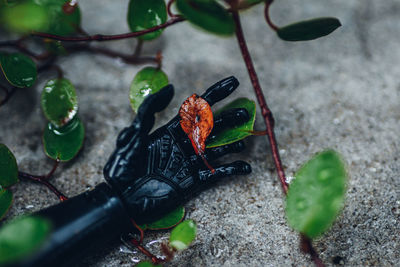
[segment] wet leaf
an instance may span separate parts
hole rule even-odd
[[[197,228],[196,223],[192,220],[185,220],[173,229],[170,236],[169,243],[172,247],[180,251],[186,249],[194,240],[196,236]]]
[[[185,214],[185,208],[181,206],[176,209],[165,216],[159,220],[158,221],[143,225],[140,226],[141,229],[146,230],[146,229],[153,230],[169,229],[175,226],[180,222],[181,222]]]
[[[197,26],[205,30],[216,34],[223,35],[232,35],[235,30],[235,25],[232,16],[219,4],[213,0],[177,0],[176,3],[178,9],[182,14],[186,18],[192,23]]]
[[[180,120],[180,124],[183,130],[187,135],[191,142],[195,152],[198,155],[202,158],[206,166],[214,173],[215,171],[207,162],[204,156],[206,144],[205,146],[205,142],[211,132],[214,124],[213,119],[213,115],[210,106],[206,100],[195,94],[194,94],[186,99],[180,108],[179,112]]]
[[[51,123],[48,124],[44,131],[43,140],[45,152],[50,158],[55,159],[59,158],[62,161],[68,161],[72,159],[77,155],[83,144],[85,131],[82,122],[77,116],[66,125],[60,128],[58,128]]]
[[[166,5],[164,0],[130,0],[129,4],[127,21],[128,19],[128,24],[132,32],[140,31],[154,27],[162,24],[166,22],[167,18],[167,14]],[[156,38],[161,35],[163,29],[140,36],[137,38],[144,40],[151,40]]]
[[[137,267],[160,267],[163,265],[155,265],[148,261],[144,261],[140,262],[140,263],[135,266]]]
[[[309,20],[303,21],[288,25],[278,29],[277,33],[280,38],[286,41],[306,41],[316,39],[327,35],[331,33],[339,27],[342,26],[340,22],[337,18],[325,17],[323,18],[317,18]]]
[[[0,143],[0,186],[4,188],[12,185],[18,182],[18,168],[16,160],[12,152],[5,145]]]
[[[132,108],[136,113],[139,107],[142,103],[146,96],[153,94],[157,92],[165,86],[168,85],[168,78],[166,74],[162,70],[152,67],[146,67],[138,72],[135,76],[132,82],[130,89],[130,93],[129,97]]]
[[[30,216],[19,218],[10,222],[0,228],[0,265],[7,264],[26,256],[35,251],[45,240],[51,230],[51,225],[49,221],[43,218],[35,216]]]
[[[75,7],[72,12],[65,12],[63,7],[65,3],[70,0],[29,0],[35,3],[46,9],[48,18],[48,26],[45,32],[50,34],[54,34],[63,36],[67,36],[75,33],[80,26],[81,17],[80,12],[79,6]]]
[[[339,154],[332,150],[327,150],[316,155],[310,160],[297,172],[295,180],[290,185],[286,202],[286,212],[289,224],[295,229],[311,238],[315,238],[325,232],[333,222],[343,206],[347,176],[344,164]]]
[[[248,112],[250,120],[243,124],[230,129],[227,129],[218,134],[217,137],[212,140],[207,144],[207,148],[225,145],[231,143],[236,142],[247,137],[248,136],[252,135],[251,131],[253,131],[255,121],[256,113],[256,106],[255,102],[246,98],[238,98],[221,109],[215,112],[215,117],[222,112],[234,108],[245,108]]]
[[[36,65],[31,58],[20,53],[0,53],[0,66],[8,82],[14,86],[22,88],[24,87],[28,87],[32,86],[35,82],[37,77],[37,70]]]
[[[0,189],[0,220],[3,218],[8,211],[12,203],[13,197],[12,193],[10,190],[4,189]]]
[[[7,6],[3,8],[0,12],[0,22],[9,30],[13,32],[24,33],[28,33],[33,30],[36,31],[45,31],[48,27],[48,16],[47,12],[45,8],[32,2],[28,2],[18,3],[14,3]]]
[[[47,82],[42,91],[41,99],[41,103],[42,109],[44,113],[48,120],[58,127],[62,126],[69,122],[76,114],[78,109],[78,105],[76,93],[74,86],[70,82],[69,80],[63,78],[61,79],[54,79]]]

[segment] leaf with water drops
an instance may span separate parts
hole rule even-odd
[[[185,220],[173,229],[170,236],[169,241],[170,246],[178,250],[183,250],[187,248],[194,240],[196,236],[197,228],[196,223],[192,220]]]
[[[136,113],[139,107],[147,95],[156,93],[157,92],[168,84],[168,78],[166,74],[160,69],[152,67],[146,67],[138,72],[135,76],[131,84],[129,97],[132,108]]]
[[[192,23],[197,26],[207,31],[220,35],[232,35],[235,30],[235,24],[232,17],[228,11],[222,6],[213,0],[177,0],[176,3],[178,9],[183,15],[187,19]]]
[[[3,144],[0,143],[0,186],[4,188],[12,185],[18,182],[18,168],[16,160],[13,154],[8,148],[8,147]]]
[[[238,98],[232,102],[215,112],[215,117],[227,110],[235,108],[245,108],[249,115],[250,119],[243,124],[230,129],[226,129],[221,132],[214,138],[207,143],[207,148],[225,145],[231,143],[236,142],[249,136],[253,134],[252,133],[254,126],[256,114],[256,106],[255,102],[246,98]]]
[[[169,229],[175,226],[182,221],[183,218],[185,214],[185,210],[183,206],[181,206],[166,215],[162,218],[154,222],[143,225],[139,227],[144,230],[150,229],[148,230],[154,230]]]
[[[10,190],[4,189],[0,187],[0,220],[3,218],[8,211],[12,203],[13,197],[12,193]]]
[[[35,216],[30,216],[26,217],[18,218],[4,225],[0,229],[0,265],[7,265],[30,254],[39,248],[39,246],[43,243],[50,232],[52,227],[51,223],[47,220],[41,217]]]
[[[62,161],[68,161],[72,159],[77,155],[83,144],[85,132],[84,127],[80,119],[76,115],[76,117],[63,127],[58,128],[49,122],[44,131],[43,140],[45,152],[50,158],[54,159],[58,159]]]
[[[37,77],[37,70],[36,65],[31,58],[20,53],[0,53],[0,67],[6,78],[11,85],[22,88],[24,87],[28,87],[32,86],[35,82]]]
[[[129,4],[127,21],[128,19],[128,24],[132,32],[140,31],[154,27],[162,24],[166,22],[167,18],[167,14],[166,5],[164,0],[130,0]],[[137,38],[144,40],[151,40],[156,38],[161,35],[163,29],[162,29],[140,36]]]
[[[332,150],[326,150],[316,155],[303,166],[300,169],[295,176],[296,177],[290,185],[286,201],[286,213],[289,223],[293,228],[311,238],[315,238],[325,232],[333,222],[343,206],[345,194],[347,176],[344,164],[339,154]]]
[[[331,33],[339,27],[342,26],[340,22],[337,18],[326,17],[322,18],[317,18],[309,20],[299,22],[288,25],[278,29],[277,32],[278,36],[283,40],[288,41],[306,41],[316,39],[327,35]]]
[[[64,125],[74,118],[77,112],[78,108],[78,104],[77,99],[76,92],[74,87],[69,80],[63,78],[57,79],[49,80],[42,90],[41,103],[42,109],[44,113],[48,120],[58,127],[60,127]]]

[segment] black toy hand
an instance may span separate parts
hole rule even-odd
[[[104,175],[109,184],[117,191],[128,210],[131,217],[139,224],[153,221],[168,213],[217,180],[222,177],[240,174],[247,174],[251,172],[251,168],[248,163],[241,161],[215,167],[215,173],[211,172],[204,164],[200,157],[196,155],[190,141],[181,128],[179,115],[175,117],[169,122],[149,135],[148,134],[154,124],[154,114],[165,108],[173,97],[173,85],[168,85],[157,93],[147,97],[140,107],[137,115],[131,126],[122,130],[117,139],[117,147],[104,168]],[[225,128],[242,124],[250,118],[245,109],[231,109],[214,118],[214,128],[210,136],[211,137]],[[239,83],[235,77],[229,77],[217,83],[208,89],[202,96],[207,102],[211,105],[225,98],[235,90]],[[239,152],[244,149],[244,143],[240,141],[235,143],[206,150],[205,157],[210,162],[226,154]]]

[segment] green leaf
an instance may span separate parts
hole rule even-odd
[[[31,58],[20,53],[0,53],[0,66],[8,82],[14,86],[22,88],[24,87],[28,87],[32,86],[35,82],[37,77],[37,70],[36,65]]]
[[[132,32],[140,31],[154,27],[162,24],[166,22],[167,18],[167,14],[166,5],[164,0],[130,0],[129,4],[127,21],[128,19],[128,24]],[[144,40],[151,40],[156,38],[161,35],[163,29],[140,36],[137,38]]]
[[[66,12],[63,9],[64,4],[70,0],[28,0],[46,9],[48,19],[47,29],[45,31],[46,33],[59,35],[63,36],[67,36],[75,33],[80,26],[80,22],[81,18],[79,6],[76,6],[72,13]]]
[[[243,124],[230,129],[226,129],[217,135],[217,137],[213,139],[208,142],[207,147],[208,148],[229,144],[238,141],[247,137],[253,134],[247,131],[253,131],[255,121],[256,113],[256,106],[255,102],[246,98],[238,98],[221,109],[215,112],[214,116],[216,116],[222,112],[234,108],[244,108],[247,110],[250,117],[250,120]]]
[[[0,265],[7,264],[24,257],[35,251],[45,240],[51,230],[51,223],[46,219],[36,216],[27,216],[29,217],[24,217],[14,220],[0,228]]]
[[[192,243],[196,236],[197,227],[194,221],[192,220],[185,220],[173,229],[170,236],[169,242],[170,246],[171,246],[178,250],[183,250],[185,249]]]
[[[327,150],[316,155],[303,166],[298,172],[295,179],[290,185],[286,202],[286,212],[289,224],[295,229],[311,238],[315,238],[325,232],[333,222],[341,209],[343,205],[345,194],[347,176],[344,164],[339,154],[332,150]]]
[[[43,89],[41,97],[41,105],[44,113],[48,120],[58,127],[60,127],[64,125],[74,118],[77,112],[78,108],[78,104],[77,99],[76,92],[74,87],[69,80],[63,78],[61,79],[57,79],[49,80]]]
[[[216,34],[223,35],[232,35],[235,30],[235,25],[232,17],[223,7],[213,0],[177,0],[176,3],[178,10],[192,23],[200,27],[205,30]]]
[[[168,85],[168,78],[166,74],[161,70],[156,68],[150,67],[146,67],[138,72],[135,76],[132,82],[130,89],[130,94],[129,96],[132,108],[136,112],[146,96],[150,94],[153,94],[157,92],[165,86]]]
[[[163,265],[155,265],[148,261],[144,261],[140,262],[140,263],[135,266],[137,267],[160,267]]]
[[[12,193],[10,190],[4,189],[0,189],[0,218],[1,220],[8,211],[12,203],[13,197]]]
[[[83,144],[84,136],[85,132],[84,127],[80,119],[76,116],[75,118],[66,125],[60,128],[58,128],[51,123],[49,123],[45,129],[43,136],[43,140],[45,152],[50,158],[55,159],[59,159],[62,161],[68,161],[72,159],[77,155]]]
[[[277,33],[280,38],[286,41],[304,41],[316,39],[327,35],[331,33],[339,27],[342,26],[340,22],[337,18],[325,17],[323,18],[317,18],[310,20],[303,21],[288,25],[278,29]]]
[[[146,229],[153,230],[169,229],[175,226],[180,222],[181,222],[185,214],[185,210],[183,206],[181,206],[176,209],[165,216],[159,220],[148,224],[142,225],[140,227],[141,229],[146,230]]]
[[[24,33],[28,33],[33,30],[36,31],[45,31],[48,27],[48,21],[49,17],[45,8],[32,2],[25,2],[21,3],[13,3],[8,5],[1,10],[0,17],[0,22],[11,31],[16,32]]]
[[[18,182],[18,168],[16,160],[14,156],[10,150],[5,145],[0,143],[0,186],[3,187],[8,187]]]

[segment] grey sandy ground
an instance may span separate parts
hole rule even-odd
[[[276,120],[276,133],[287,174],[291,176],[313,154],[325,148],[333,148],[342,153],[347,162],[350,176],[346,205],[342,214],[329,232],[314,243],[327,265],[334,265],[333,259],[347,266],[399,266],[400,166],[400,106],[400,2],[396,0],[379,1],[363,0],[317,1],[282,0],[272,5],[272,18],[280,25],[302,19],[320,16],[337,16],[344,25],[333,34],[317,41],[300,43],[285,43],[277,38],[265,24],[261,5],[243,13],[244,29],[262,86]],[[298,250],[298,235],[287,226],[284,214],[284,196],[278,183],[265,136],[247,140],[247,151],[239,155],[227,156],[224,161],[243,159],[251,163],[254,171],[251,175],[224,180],[186,205],[189,217],[198,223],[198,236],[192,247],[177,257],[170,266],[309,266],[311,261]],[[87,132],[84,149],[73,163],[64,164],[57,171],[53,182],[70,197],[102,182],[102,168],[113,148],[117,132],[134,118],[127,96],[130,83],[136,72],[143,66],[132,66],[100,56],[80,54],[64,58],[59,63],[66,75],[76,86],[80,103],[79,113],[85,124]],[[185,23],[168,28],[160,39],[146,44],[144,54],[152,54],[161,49],[164,55],[163,68],[176,88],[176,96],[167,110],[158,116],[158,125],[164,123],[176,113],[181,102],[194,92],[200,93],[203,89],[225,76],[235,75],[242,83],[233,97],[244,96],[254,99],[254,95],[234,37],[222,38],[206,34]],[[33,173],[45,173],[52,164],[44,155],[41,143],[41,133],[46,123],[39,106],[39,92],[48,77],[40,80],[35,88],[18,91],[11,101],[0,109],[0,138],[15,154],[21,169]],[[83,27],[90,33],[119,33],[128,31],[125,19],[127,1],[97,1],[80,1],[83,17]],[[41,186],[29,183],[21,183],[13,189],[16,198],[8,218],[57,203],[57,199]],[[144,259],[144,255],[123,253],[116,247],[110,247],[85,260],[82,266],[130,266],[136,258]],[[133,50],[135,39],[98,44],[122,51]],[[157,240],[169,235],[163,232],[149,234],[145,241]],[[263,125],[258,114],[257,128],[262,129]]]

